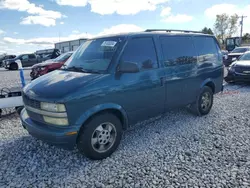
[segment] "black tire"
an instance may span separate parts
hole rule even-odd
[[[18,66],[17,63],[12,63],[10,66],[9,70],[18,70]]]
[[[207,115],[210,111],[213,105],[213,92],[211,88],[207,86],[204,86],[201,90],[199,96],[197,98],[196,102],[190,106],[190,109],[195,115],[200,116]],[[204,94],[205,95],[209,95],[209,97],[210,97],[208,101],[209,101],[209,103],[205,109],[202,101],[203,101]]]
[[[228,84],[232,84],[236,82],[235,81],[231,79],[230,79],[227,77],[224,78],[224,79]]]
[[[78,150],[84,154],[87,157],[93,160],[99,160],[104,159],[110,156],[117,148],[119,146],[122,135],[122,125],[120,120],[114,115],[110,113],[104,113],[97,115],[92,118],[84,125],[83,126],[79,134],[77,141],[77,146]],[[97,134],[97,127],[98,127],[105,123],[110,123],[115,126],[116,135],[112,145],[104,152],[97,152],[95,146],[92,145],[92,137],[96,134],[98,135],[96,139],[98,139],[98,143],[97,144],[101,145],[99,142],[100,142],[99,137],[101,133]]]

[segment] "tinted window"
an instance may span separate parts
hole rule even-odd
[[[240,61],[244,61],[245,60],[250,61],[250,53],[248,53],[244,54],[242,57],[241,55]]]
[[[234,40],[235,39],[230,38],[226,39],[226,45],[234,45]]]
[[[249,48],[236,48],[231,52],[234,53],[243,53],[249,50],[247,49]]]
[[[29,59],[35,59],[37,57],[33,54],[28,55],[29,57]]]
[[[198,61],[204,63],[209,62],[209,63],[213,61],[216,62],[218,57],[218,53],[215,41],[214,40],[212,37],[194,37],[194,43],[196,48],[198,52]]]
[[[24,55],[20,58],[23,60],[28,60],[28,55]]]
[[[56,58],[54,61],[58,62],[65,61],[73,54],[71,53],[67,53],[63,54]]]
[[[123,53],[121,60],[123,62],[132,62],[137,63],[140,69],[140,70],[144,70],[148,69],[157,68],[158,66],[157,62],[156,53],[153,40],[151,37],[145,37],[143,38],[135,38],[130,40],[127,45]]]
[[[182,65],[196,63],[197,61],[197,54],[195,50],[193,42],[191,37],[185,36],[170,36],[166,37],[160,37],[164,58],[165,67],[166,66]]]

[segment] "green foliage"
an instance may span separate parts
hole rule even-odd
[[[214,31],[216,36],[223,41],[226,37],[230,37],[238,31],[238,24],[239,16],[236,14],[230,16],[226,14],[222,14],[220,15],[216,15],[216,20],[214,26]]]
[[[246,41],[244,40],[250,40],[250,34],[248,33],[247,33],[243,35],[242,40]]]
[[[209,34],[213,35],[214,34],[212,30],[211,29],[211,28],[204,27],[201,31],[203,31],[201,32],[205,34]]]

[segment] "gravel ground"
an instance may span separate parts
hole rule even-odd
[[[0,119],[0,187],[100,187],[114,188],[125,187],[218,187],[250,187],[250,122],[249,118],[250,110],[250,86],[242,85],[227,85],[224,93],[215,96],[214,105],[210,114],[204,117],[198,117],[194,116],[183,109],[170,112],[161,117],[138,124],[125,132],[120,147],[111,157],[101,161],[90,161],[75,150],[68,151],[48,145],[28,135],[26,131],[21,127],[20,121],[16,115],[9,116],[8,118]],[[10,74],[0,73],[2,80],[10,79]]]

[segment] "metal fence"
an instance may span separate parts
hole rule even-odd
[[[16,90],[21,90],[22,88],[21,80],[19,71],[13,71],[7,70],[3,68],[0,68],[0,98],[2,99],[6,98],[13,89],[16,88]],[[2,106],[5,106],[3,100],[1,100],[0,109],[0,119],[2,119],[11,116],[16,113],[16,111],[15,107],[7,108]],[[30,68],[26,68],[24,71],[24,78],[26,83],[29,83],[31,80],[29,74],[30,76]],[[13,100],[10,100],[10,102],[14,102]],[[10,97],[9,99],[11,99]],[[5,101],[6,103],[6,100]]]

